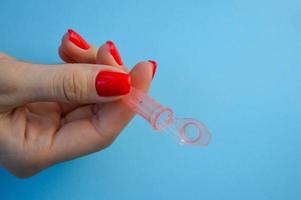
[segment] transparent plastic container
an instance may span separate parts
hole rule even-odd
[[[161,105],[156,101],[141,91],[133,87],[130,93],[122,99],[125,101],[129,108],[149,122],[152,127],[155,131],[161,131],[167,133],[175,138],[180,144],[184,144],[196,146],[207,146],[210,142],[211,138],[211,134],[203,123],[197,120],[189,118],[176,118],[174,117],[172,109]]]

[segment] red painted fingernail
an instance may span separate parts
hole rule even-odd
[[[110,71],[100,71],[97,76],[96,79],[95,85],[98,95],[107,97],[110,96],[115,96],[124,95],[129,93],[131,88],[131,79],[129,75],[125,73],[116,72]]]
[[[123,65],[123,63],[117,48],[116,48],[115,44],[111,41],[107,41],[106,44],[108,45],[109,49],[109,50],[111,54],[115,60],[119,65]]]
[[[80,48],[86,50],[90,48],[89,44],[77,33],[73,30],[72,29],[68,29],[69,39],[70,41]]]
[[[147,61],[149,62],[153,65],[153,69],[152,78],[153,79],[156,72],[157,65],[156,61],[151,60]]]

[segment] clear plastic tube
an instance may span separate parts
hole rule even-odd
[[[156,101],[141,91],[133,87],[130,94],[124,97],[123,99],[126,103],[133,111],[143,117],[147,121],[148,121],[154,130],[158,131],[162,131],[168,133],[176,138],[180,144],[186,144],[196,146],[207,146],[211,139],[211,135],[207,128],[206,128],[204,124],[197,120],[189,118],[176,118],[173,116],[173,112],[170,108],[162,106]]]

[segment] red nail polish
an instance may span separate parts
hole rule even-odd
[[[90,48],[89,44],[77,33],[73,30],[72,29],[68,29],[69,39],[70,41],[80,48],[86,50]]]
[[[124,73],[109,71],[100,71],[97,76],[96,78],[95,85],[98,95],[107,97],[110,96],[115,96],[124,95],[129,93],[131,88],[131,80],[129,75]]]
[[[122,61],[119,53],[118,50],[115,45],[112,41],[107,41],[106,44],[108,45],[109,49],[109,50],[111,54],[115,60],[119,65],[123,65],[123,62]]]
[[[153,69],[152,78],[153,79],[156,72],[157,65],[156,61],[151,60],[147,61],[149,62],[153,65]]]

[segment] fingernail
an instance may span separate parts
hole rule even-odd
[[[124,95],[129,93],[131,88],[131,80],[129,75],[125,73],[116,72],[110,71],[100,71],[97,76],[96,79],[95,85],[98,95],[107,97],[110,96],[117,96]]]
[[[68,29],[69,39],[70,41],[80,48],[86,50],[90,48],[89,44],[77,33],[73,30],[72,29]]]
[[[115,45],[112,41],[107,41],[106,44],[108,45],[109,49],[109,50],[111,54],[115,60],[119,65],[123,65],[123,62],[122,61],[119,53],[118,50]]]
[[[157,65],[156,61],[151,60],[147,61],[150,62],[153,66],[152,79],[153,79],[156,72]]]

